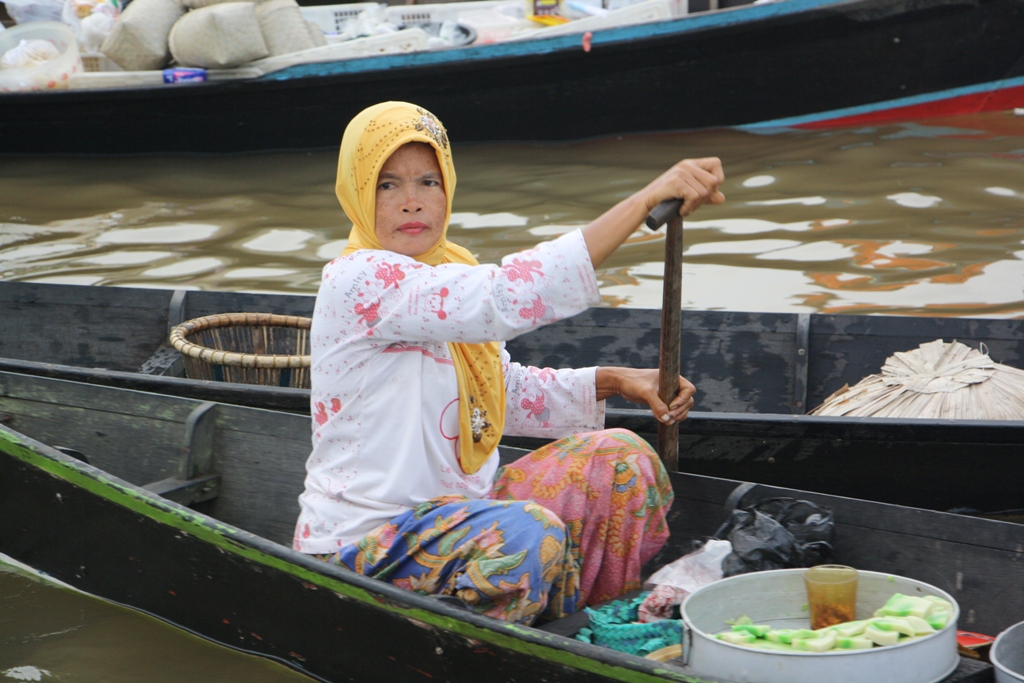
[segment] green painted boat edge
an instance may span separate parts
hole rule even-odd
[[[55,451],[53,455],[41,452],[38,446],[50,451],[45,445],[0,424],[0,451],[29,465],[111,502],[228,551],[341,595],[470,639],[489,643],[522,654],[629,683],[638,683],[669,680],[684,683],[705,683],[702,679],[657,666],[650,672],[625,667],[570,652],[554,644],[563,637],[515,624],[499,624],[494,628],[487,628],[416,607],[405,607],[377,599],[373,593],[355,585],[314,571],[257,549],[236,538],[241,530],[166,500],[86,464],[65,457]]]

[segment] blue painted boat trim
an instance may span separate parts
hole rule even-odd
[[[1024,77],[1015,77],[957,88],[869,104],[806,115],[772,120],[734,127],[741,130],[754,130],[768,128],[784,128],[873,113],[893,109],[923,104],[970,95],[1024,86]]]
[[[550,53],[573,48],[581,49],[581,34],[572,34],[556,37],[524,40],[443,50],[397,54],[297,65],[262,76],[259,80],[287,80],[397,69]],[[591,46],[633,41],[771,19],[831,5],[849,4],[849,0],[787,0],[782,2],[745,6],[715,12],[696,14],[669,20],[594,31]]]

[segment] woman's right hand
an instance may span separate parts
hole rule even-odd
[[[596,268],[622,244],[645,220],[654,207],[666,200],[683,199],[679,214],[684,216],[691,213],[703,204],[721,204],[726,200],[719,188],[725,178],[721,162],[717,157],[681,160],[641,190],[620,202],[584,228],[583,233],[593,267]]]
[[[725,178],[721,162],[716,156],[696,159],[687,159],[679,162],[649,184],[641,193],[648,213],[664,200],[684,199],[679,215],[686,216],[705,203],[720,204],[726,200],[719,188]]]

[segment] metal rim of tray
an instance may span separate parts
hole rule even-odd
[[[183,355],[214,365],[272,369],[297,368],[307,368],[311,366],[311,356],[307,355],[255,354],[218,350],[196,344],[186,340],[189,335],[209,329],[224,327],[257,327],[261,326],[278,327],[288,327],[308,330],[311,326],[311,318],[298,316],[263,313],[223,313],[196,318],[175,326],[170,333],[170,344]]]

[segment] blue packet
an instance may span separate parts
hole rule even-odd
[[[179,83],[202,82],[206,82],[206,70],[201,68],[176,67],[162,70],[164,83]]]

